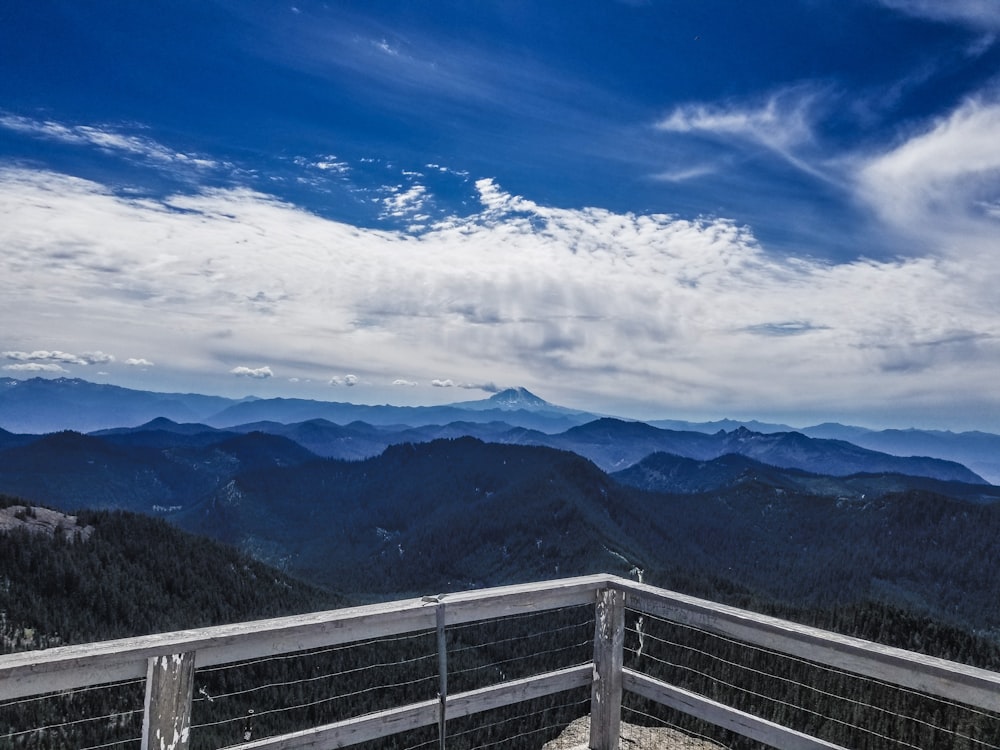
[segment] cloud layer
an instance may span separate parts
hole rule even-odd
[[[506,192],[491,180],[479,180],[480,211],[437,224],[417,235],[368,230],[319,218],[264,194],[243,190],[217,190],[154,201],[125,199],[92,182],[48,172],[4,170],[0,180],[0,314],[18,334],[0,343],[25,349],[3,352],[14,368],[29,371],[113,361],[100,347],[145,351],[165,370],[190,379],[212,372],[264,381],[275,375],[355,387],[373,396],[417,383],[495,389],[494,382],[527,385],[555,401],[573,402],[588,393],[586,406],[650,416],[662,413],[784,415],[823,413],[889,414],[895,406],[932,415],[954,408],[956,394],[988,394],[1000,361],[994,299],[999,263],[989,258],[971,268],[954,251],[880,263],[863,259],[837,264],[769,256],[749,230],[727,221],[546,207]],[[970,105],[926,134],[869,163],[861,173],[873,202],[892,222],[970,170],[937,138],[988,128],[994,110]],[[949,168],[906,170],[940,148],[952,158]],[[70,345],[94,351],[76,356],[57,349]],[[147,359],[129,358],[125,365],[151,365]],[[900,173],[910,178],[893,198]]]

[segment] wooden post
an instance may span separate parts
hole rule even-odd
[[[624,592],[608,588],[598,591],[595,616],[594,667],[592,690],[590,736],[589,747],[593,750],[619,750],[622,689],[624,628]]]
[[[439,716],[438,720],[439,730],[439,750],[446,750],[446,738],[447,718],[446,713],[448,693],[447,680],[447,649],[445,611],[445,603],[438,603],[436,610],[436,621],[439,677]]]
[[[191,704],[193,696],[195,652],[181,653],[148,658],[141,750],[187,750],[189,743]]]

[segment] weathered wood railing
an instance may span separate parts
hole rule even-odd
[[[0,701],[146,677],[142,748],[181,749],[188,747],[194,669],[419,631],[437,630],[440,665],[440,698],[401,706],[279,736],[255,740],[235,746],[243,750],[341,747],[439,723],[443,748],[445,721],[576,688],[591,687],[591,747],[600,750],[618,748],[622,693],[626,690],[779,749],[837,748],[832,744],[730,707],[623,666],[624,614],[625,608],[813,662],[993,712],[1000,712],[1000,674],[880,645],[701,600],[611,576],[599,575],[443,595],[325,612],[9,655],[0,657]],[[444,630],[449,626],[585,604],[596,605],[593,662],[452,695],[448,693]]]

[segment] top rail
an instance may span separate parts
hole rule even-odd
[[[398,601],[292,616],[56,648],[0,656],[0,698],[7,699],[145,677],[149,658],[194,652],[196,668],[347,643],[364,638],[376,638],[435,628],[437,603],[445,601],[448,607],[448,625],[594,602],[597,590],[606,588],[615,577],[596,575],[547,582],[524,584]]]
[[[1000,712],[1000,674],[991,671],[831,632],[633,582],[618,578],[610,585],[625,592],[626,606],[635,610],[778,652],[994,712]]]

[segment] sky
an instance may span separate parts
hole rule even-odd
[[[517,385],[564,406],[636,419],[764,419],[802,427],[830,420],[865,426],[1000,430],[1000,0],[424,0],[333,1],[185,0],[141,2],[39,0],[0,6],[0,377],[76,377],[146,390],[408,405],[472,401]]]

